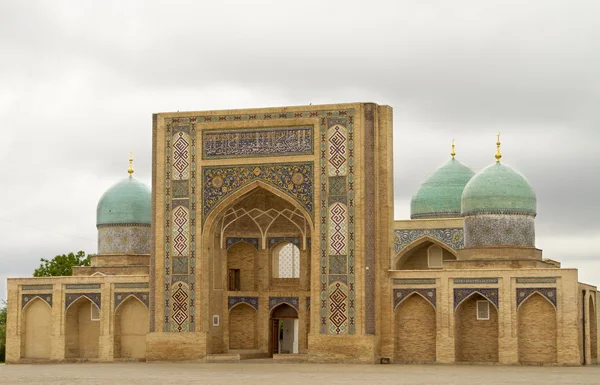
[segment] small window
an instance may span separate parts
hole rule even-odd
[[[489,320],[489,302],[487,301],[478,301],[476,302],[477,308],[477,320]]]
[[[94,304],[91,304],[91,321],[99,321],[100,319],[100,311],[98,307]]]
[[[214,327],[220,326],[219,325],[220,319],[219,315],[213,315],[212,323]]]
[[[274,267],[273,272],[274,278],[300,278],[300,251],[298,247],[292,243],[288,243],[275,250],[274,261]]]
[[[428,248],[428,267],[431,268],[442,268],[442,248],[437,245],[433,245]]]
[[[241,278],[240,269],[229,269],[228,284],[228,290],[231,291],[240,291],[241,289],[240,276]]]

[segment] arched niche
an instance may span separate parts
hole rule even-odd
[[[52,318],[52,313],[50,305],[45,301],[37,297],[28,302],[22,310],[21,327],[21,357],[32,359],[50,359],[51,355]]]
[[[399,304],[394,311],[394,330],[395,336],[394,353],[394,360],[397,362],[434,362],[436,359],[436,337],[437,331],[435,310],[431,303],[417,293],[412,293]]]
[[[477,292],[474,292],[460,303],[456,309],[455,314],[455,358],[457,362],[498,362],[499,355],[498,348],[499,326],[497,309],[494,304]],[[487,309],[487,313],[483,312]]]
[[[443,243],[433,238],[425,236],[414,241],[401,251],[396,257],[394,264],[394,268],[397,270],[421,270],[438,269],[442,267],[445,261],[457,260],[457,256],[451,248]],[[440,250],[442,262],[441,265],[431,263],[432,261],[430,257],[434,254],[437,254],[434,251]]]
[[[517,312],[518,326],[518,355],[520,363],[553,363],[557,362],[557,322],[556,311],[553,304],[547,299],[538,293],[534,292],[520,304]]]
[[[67,308],[65,316],[65,358],[99,358],[100,311],[96,305],[87,297],[81,296]]]
[[[251,306],[245,303],[239,303],[232,308],[229,312],[229,350],[240,350],[257,349],[257,311]]]
[[[114,321],[114,354],[115,358],[143,359],[146,355],[146,336],[149,330],[149,311],[145,304],[132,294],[116,307]]]
[[[592,297],[596,292],[591,292],[589,299],[589,315],[590,319],[589,323],[590,331],[590,341],[591,355],[592,363],[597,363],[598,355],[598,345],[597,322],[597,313],[596,309],[595,302]]]

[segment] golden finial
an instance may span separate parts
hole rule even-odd
[[[134,172],[134,170],[132,165],[133,161],[132,152],[130,152],[129,165],[128,172],[131,177]]]
[[[496,161],[499,163],[502,156],[500,149],[501,142],[500,141],[500,134],[498,131],[497,137],[497,141],[496,143],[497,147],[497,151],[495,155]]]
[[[452,143],[452,149],[451,153],[452,159],[454,159],[456,154],[455,151],[455,141],[453,138]]]

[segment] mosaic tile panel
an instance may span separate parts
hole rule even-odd
[[[415,278],[398,278],[392,280],[393,285],[435,285],[436,283],[436,279],[434,278],[421,278],[423,279]]]
[[[528,215],[496,215],[488,214],[484,215],[468,216],[464,218],[465,242],[465,247],[475,247],[491,245],[513,245],[531,247],[535,247],[535,217]]]
[[[23,309],[28,303],[37,298],[38,298],[45,302],[51,307],[52,307],[52,298],[53,298],[51,293],[46,293],[48,294],[22,294],[22,298],[21,305]]]
[[[313,211],[313,162],[303,162],[301,163],[269,164],[256,164],[229,166],[208,166],[202,168],[203,187],[202,191],[203,213],[203,222],[220,201],[250,182],[257,180],[264,182],[280,190],[293,198],[312,215]]]
[[[30,291],[37,290],[41,291],[45,290],[49,291],[53,290],[53,285],[51,284],[41,284],[37,285],[22,285],[21,288],[24,291]]]
[[[65,285],[67,290],[92,290],[101,289],[101,284],[67,284]]]
[[[329,239],[329,255],[344,255],[347,253],[348,229],[348,217],[347,219],[348,212],[347,208],[343,203],[336,202],[329,207],[329,227],[328,231]]]
[[[364,156],[363,175],[364,197],[364,255],[365,261],[364,301],[365,334],[375,335],[375,270],[376,236],[375,231],[376,227],[375,214],[376,206],[375,191],[377,171],[375,165],[375,113],[376,105],[370,103],[365,105],[364,112]]]
[[[149,283],[145,282],[136,282],[132,283],[115,283],[114,286],[115,289],[148,289],[149,287]]]
[[[151,232],[150,225],[146,226],[120,226],[113,225],[109,226],[103,226],[98,228],[98,254],[130,253],[131,254],[150,254],[150,242]]]
[[[498,310],[499,306],[498,288],[454,288],[454,309],[456,310],[458,306],[463,301],[467,298],[474,293],[478,293],[487,299],[495,305]]]
[[[398,305],[412,294],[417,293],[431,303],[434,308],[436,308],[436,289],[434,288],[427,289],[413,288],[408,288],[404,289],[393,289],[393,306],[395,310]]]
[[[165,284],[164,291],[164,320],[163,331],[168,332],[195,332],[195,262],[196,197],[196,132],[195,119],[170,119],[166,121],[165,150],[165,215],[164,232],[165,236],[164,263]]]
[[[329,305],[328,326],[330,334],[347,334],[349,325],[348,312],[348,286],[338,281],[329,286]]]
[[[101,293],[66,293],[65,296],[65,309],[66,309],[73,303],[77,300],[82,297],[85,297],[92,301],[100,310],[101,306]]]
[[[329,269],[328,273],[331,274],[347,274],[347,257],[345,256],[340,256],[332,255],[334,256],[329,256]]]
[[[297,237],[270,237],[268,240],[268,248],[272,248],[277,245],[284,242],[289,242],[293,244],[300,249],[301,247],[301,239]]]
[[[119,305],[124,301],[131,296],[135,297],[138,299],[148,307],[149,307],[149,293],[147,292],[117,292],[115,293],[114,294],[114,309],[116,310]]]
[[[226,240],[226,249],[235,244],[240,242],[244,242],[249,244],[253,246],[257,250],[259,250],[259,240],[258,238],[236,237],[227,237]]]
[[[556,284],[557,280],[557,277],[519,277],[517,278],[516,279],[516,283],[519,284]]]
[[[251,306],[257,310],[258,312],[258,305],[259,299],[258,297],[244,296],[229,296],[228,299],[228,310],[230,310],[236,305],[240,303],[245,303]]]
[[[454,250],[459,250],[464,248],[463,228],[449,228],[445,229],[424,229],[402,230],[394,230],[394,245],[396,254],[400,253],[405,247],[419,238],[427,236],[437,240],[443,243]]]
[[[299,298],[297,297],[269,297],[269,310],[274,310],[272,309],[279,305],[285,303],[293,307],[298,311],[299,309]]]
[[[517,310],[521,304],[534,293],[538,293],[547,299],[553,304],[556,309],[557,307],[557,288],[517,288],[516,295],[516,304]]]
[[[498,278],[454,278],[453,280],[454,284],[498,284],[499,280]]]
[[[202,131],[203,143],[203,159],[235,158],[285,155],[288,156],[313,154],[313,125],[303,126],[260,128],[217,130],[206,129]]]

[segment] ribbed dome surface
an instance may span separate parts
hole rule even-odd
[[[111,187],[103,194],[98,203],[97,208],[97,226],[103,225],[126,224],[151,224],[151,190],[147,185],[130,176],[120,181]]]
[[[474,176],[465,187],[462,196],[461,211],[463,215],[476,214],[521,214],[536,215],[536,195],[534,189],[523,175],[501,162],[497,162],[485,168]]]
[[[452,159],[430,174],[422,184],[417,192],[411,199],[411,219],[460,217],[461,209],[461,197],[465,186],[473,176],[474,172],[468,167],[464,165],[456,159]]]

